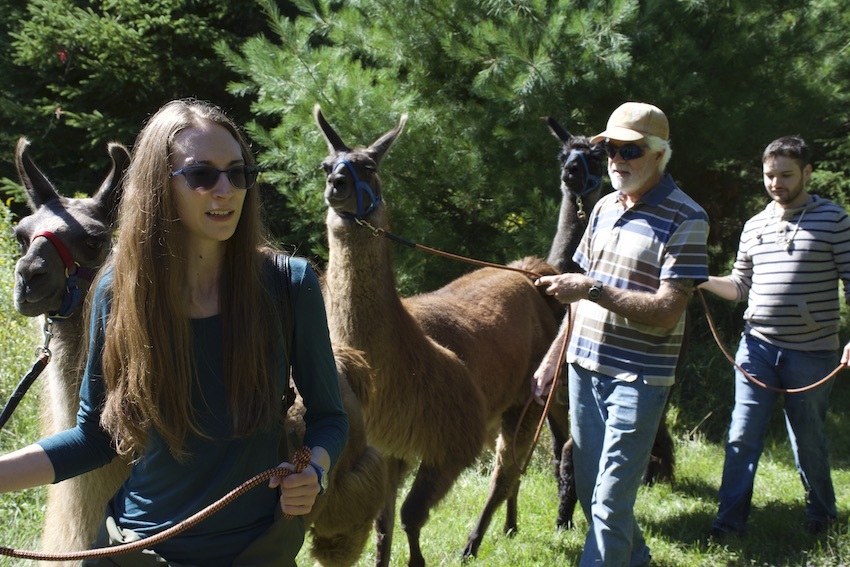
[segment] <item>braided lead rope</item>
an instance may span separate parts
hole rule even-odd
[[[286,468],[278,467],[263,472],[251,478],[215,502],[195,514],[173,526],[155,535],[132,542],[103,548],[59,554],[20,550],[0,546],[0,556],[6,556],[24,559],[47,561],[67,561],[106,557],[152,547],[188,529],[214,514],[257,485],[276,476],[288,476],[294,472]],[[303,471],[310,462],[310,449],[302,446],[293,457],[293,465],[296,473]],[[290,520],[293,516],[286,514],[285,519]]]

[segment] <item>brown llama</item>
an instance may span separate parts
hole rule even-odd
[[[376,237],[373,231],[389,229],[388,213],[377,172],[378,165],[403,128],[407,116],[367,148],[349,148],[325,120],[317,104],[314,116],[325,138],[330,154],[323,163],[327,178],[324,196],[329,208],[327,216],[329,255],[326,276],[326,299],[332,342],[362,350],[371,368],[368,405],[363,408],[368,438],[384,455],[388,463],[388,487],[384,509],[377,521],[377,565],[389,565],[397,494],[403,475],[419,463],[412,484],[399,513],[409,544],[409,565],[421,567],[425,563],[420,546],[420,534],[432,508],[446,495],[462,471],[475,462],[488,442],[496,439],[495,466],[486,503],[463,551],[464,557],[474,556],[496,509],[507,499],[506,534],[516,531],[516,499],[520,480],[511,445],[515,442],[520,463],[530,449],[541,407],[533,404],[514,441],[515,430],[524,404],[528,401],[532,374],[557,333],[555,312],[563,310],[534,285],[529,275],[496,268],[483,268],[464,275],[439,290],[407,298],[399,298],[391,258],[390,239]],[[511,265],[544,275],[556,272],[540,259],[528,258]]]
[[[591,144],[587,137],[573,135],[551,117],[546,119],[549,130],[562,144],[558,158],[562,165],[560,177],[562,196],[556,234],[546,261],[562,272],[575,272],[581,270],[572,258],[587,225],[587,217],[597,202],[609,189],[602,181],[606,170],[606,156],[602,144]],[[577,502],[572,462],[572,441],[569,437],[569,429],[564,427],[568,420],[566,379],[559,382],[564,388],[557,393],[551,409],[549,422],[555,458],[555,472],[559,486],[559,509],[556,526],[569,528],[575,525],[572,520]],[[644,480],[647,485],[659,481],[673,481],[675,460],[673,441],[666,424],[666,420],[662,417]]]
[[[129,161],[127,150],[117,143],[108,146],[114,167],[92,198],[68,198],[60,196],[53,185],[33,162],[27,152],[29,142],[22,138],[17,147],[16,162],[32,214],[21,219],[14,232],[24,251],[16,266],[15,306],[20,313],[29,317],[48,315],[54,320],[51,361],[45,369],[41,413],[41,432],[44,436],[75,426],[87,336],[82,327],[81,306],[92,279],[108,254],[122,190],[121,180]],[[317,503],[307,522],[313,533],[312,554],[322,565],[340,567],[352,565],[361,554],[383,500],[383,488],[386,476],[385,466],[378,452],[366,444],[359,398],[363,398],[368,366],[363,358],[350,349],[334,348],[343,403],[349,416],[350,434],[348,444],[330,474],[328,491]],[[57,553],[89,549],[100,524],[106,504],[129,474],[129,466],[118,459],[107,466],[49,487],[42,539],[43,551]],[[62,257],[49,237],[41,237],[45,231],[51,232],[77,263],[76,292],[71,299],[66,291],[69,285]],[[290,427],[304,429],[297,412],[286,420]]]
[[[306,519],[311,535],[311,555],[320,565],[342,567],[353,565],[360,558],[373,528],[374,521],[382,506],[386,480],[386,468],[382,455],[367,443],[361,408],[368,405],[369,366],[361,353],[343,346],[334,345],[334,353],[338,372],[340,393],[350,421],[349,437],[346,447],[331,473],[329,485],[325,494],[317,499],[313,509]],[[296,448],[301,446],[305,428],[303,418],[305,410],[301,398],[297,397],[287,415],[287,430],[291,432],[289,447]]]
[[[69,198],[60,195],[53,185],[34,163],[28,153],[29,141],[22,137],[17,144],[16,157],[17,171],[25,189],[32,214],[21,219],[15,229],[16,237],[22,248],[22,255],[15,267],[14,301],[16,309],[26,317],[45,315],[53,320],[52,357],[42,377],[41,415],[41,434],[47,436],[74,426],[79,405],[79,391],[88,336],[84,330],[81,304],[94,276],[109,252],[119,203],[123,190],[123,176],[130,159],[125,146],[114,143],[107,147],[113,166],[98,190],[89,198]],[[44,551],[57,553],[87,549],[93,541],[107,502],[127,476],[130,468],[120,459],[101,469],[49,486],[41,544]],[[66,268],[60,247],[65,248],[76,266]]]

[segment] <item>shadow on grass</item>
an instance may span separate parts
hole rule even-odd
[[[704,511],[685,512],[661,521],[641,520],[641,525],[645,532],[653,534],[673,544],[690,547],[695,546],[703,553],[720,557],[732,557],[737,559],[725,564],[732,565],[812,565],[810,559],[813,554],[823,554],[825,549],[832,547],[834,542],[848,534],[847,526],[840,523],[826,533],[812,536],[805,528],[805,511],[803,506],[788,506],[781,503],[771,503],[753,509],[750,516],[749,531],[745,536],[726,538],[720,542],[709,539],[708,535],[715,513]],[[690,487],[695,495],[708,493],[707,487]]]

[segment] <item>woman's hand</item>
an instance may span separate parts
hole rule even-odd
[[[293,472],[289,475],[272,477],[269,483],[270,488],[280,488],[280,505],[283,513],[291,516],[306,515],[311,511],[320,490],[317,473],[314,467],[308,465],[301,473]],[[291,471],[295,470],[292,464],[285,462],[278,465]]]

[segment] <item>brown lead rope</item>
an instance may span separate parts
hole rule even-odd
[[[729,353],[722,343],[720,339],[703,293],[701,289],[697,288],[697,292],[702,302],[709,326],[715,341],[728,360],[751,382],[765,389],[783,394],[800,393],[813,389],[830,380],[846,367],[844,364],[840,364],[828,375],[809,385],[803,387],[786,389],[773,387],[762,382],[743,369]]]
[[[519,268],[474,259],[454,254],[425,246],[411,241],[392,233],[376,227],[362,219],[354,219],[358,224],[370,230],[374,236],[381,236],[387,238],[396,243],[407,247],[424,251],[437,255],[475,265],[490,267],[518,272],[537,279],[541,277],[541,274]]]
[[[70,561],[104,557],[122,554],[141,549],[150,548],[174,536],[199,523],[214,514],[257,485],[276,476],[288,476],[294,472],[281,466],[263,472],[251,478],[212,504],[179,523],[157,534],[134,542],[113,546],[82,551],[58,554],[13,549],[0,546],[0,556],[6,556],[24,559],[47,561]],[[293,457],[293,463],[296,473],[303,471],[310,462],[310,449],[302,446]],[[291,515],[285,515],[286,520],[292,519]]]

